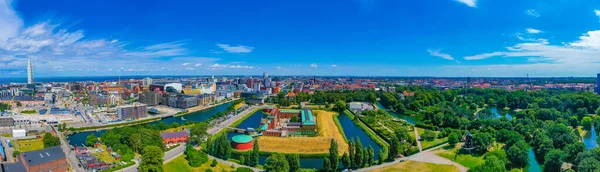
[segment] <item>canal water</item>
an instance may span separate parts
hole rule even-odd
[[[223,112],[234,102],[229,102],[214,107],[194,112],[183,116],[177,117],[171,117],[163,119],[162,120],[149,123],[147,124],[158,124],[161,122],[163,122],[170,125],[174,122],[178,122],[179,124],[183,124],[186,120],[193,121],[202,122],[208,120],[218,112]],[[85,144],[86,137],[90,134],[94,134],[99,137],[102,134],[106,132],[106,130],[102,130],[98,131],[91,131],[78,133],[67,136],[67,139],[70,145],[76,146],[80,146]]]
[[[391,115],[398,118],[403,119],[409,123],[413,125],[414,125],[422,119],[424,117],[414,116],[409,116],[405,115],[397,114],[394,112],[386,108],[379,102],[377,102],[377,104],[378,108],[382,109],[389,113]]]
[[[364,148],[368,148],[368,146],[372,146],[374,150],[375,154],[375,160],[377,160],[379,152],[382,148],[374,141],[361,129],[353,123],[347,115],[343,114],[338,116],[338,119],[344,131],[345,135],[348,139],[356,138],[360,138],[362,144]],[[300,158],[300,162],[301,168],[307,168],[322,169],[323,163],[323,158]],[[247,128],[249,127],[254,128],[260,124],[260,119],[263,115],[261,111],[255,113],[240,124],[237,128]],[[264,164],[267,157],[262,155],[259,158],[259,163]],[[230,139],[234,136],[240,134],[232,132],[228,132],[228,138]],[[338,166],[342,167],[341,160]]]
[[[529,161],[529,166],[528,164],[527,172],[542,172],[540,164],[537,160],[535,156],[535,154],[532,147],[530,146],[528,153]]]
[[[500,117],[505,116],[508,120],[512,120],[513,117],[511,113],[510,112],[512,111],[507,111],[503,110],[499,111],[496,107],[492,107],[491,109],[490,107],[490,110],[494,116],[494,118],[502,118]],[[504,112],[504,114],[501,114],[501,112]]]
[[[590,150],[594,148],[598,147],[597,138],[598,137],[594,127],[592,124],[591,132],[590,130],[583,138],[583,142],[585,146],[588,150]]]

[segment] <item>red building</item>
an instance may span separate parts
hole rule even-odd
[[[253,148],[253,139],[251,136],[242,134],[244,135],[237,135],[233,137],[232,138],[232,147],[237,150],[249,150]]]
[[[184,143],[188,142],[189,137],[189,133],[185,132],[163,132],[165,133],[160,133],[160,134],[163,139],[164,144],[171,144]]]

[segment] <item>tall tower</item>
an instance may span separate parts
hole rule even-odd
[[[34,83],[33,74],[33,68],[31,60],[28,60],[28,84],[32,84]]]

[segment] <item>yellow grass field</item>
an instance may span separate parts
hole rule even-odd
[[[236,110],[240,108],[245,105],[247,104],[244,102],[241,103],[237,104],[234,106],[234,110],[235,108]]]
[[[27,152],[44,149],[44,144],[42,140],[40,139],[25,139],[21,140],[17,140],[16,143],[18,144],[18,148],[19,148],[21,152]]]
[[[406,162],[401,162],[393,165],[378,169],[370,171],[371,172],[459,172],[460,170],[452,165],[439,164],[435,164],[415,161],[404,161]]]
[[[319,110],[314,110],[313,113],[316,117],[319,135],[315,137],[286,137],[288,138],[274,137],[262,136],[258,139],[261,152],[262,151],[284,153],[307,154],[313,154],[328,153],[331,139],[334,138],[337,142],[339,155],[341,155],[348,150],[348,144],[344,140],[342,135],[336,126],[335,122],[333,120],[333,116],[337,113]]]

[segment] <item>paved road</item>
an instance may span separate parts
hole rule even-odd
[[[62,133],[59,131],[54,127],[51,128],[57,133],[57,134],[61,143],[61,147],[63,150],[63,151],[67,157],[67,161],[68,163],[74,171],[79,172],[84,172],[87,171],[83,168],[79,166],[79,162],[77,158],[76,157],[76,153],[69,148],[69,144],[67,143],[63,137]]]
[[[447,143],[440,145],[426,150],[416,154],[406,157],[399,158],[394,161],[385,163],[378,165],[373,166],[356,170],[356,171],[360,172],[364,172],[371,171],[376,169],[383,168],[389,166],[408,160],[412,160],[426,162],[438,164],[451,164],[455,166],[461,170],[461,172],[466,172],[467,168],[459,164],[444,158],[438,156],[431,152],[430,151],[434,150],[447,145]],[[429,159],[435,159],[433,158],[437,159],[437,161],[433,160],[426,160]],[[442,158],[440,159],[437,158]]]
[[[263,108],[265,106],[252,106],[250,107],[229,119],[226,120],[216,125],[210,129],[208,130],[208,134],[210,134],[212,135],[217,133],[222,130],[222,129],[227,127],[236,121],[247,115],[251,115],[250,112],[255,109],[259,108]]]
[[[9,147],[6,141],[8,140],[7,138],[3,137],[0,136],[0,139],[2,143],[2,145],[5,151],[5,154],[7,162],[15,162],[12,155],[14,150],[12,149],[14,148]],[[14,140],[13,141],[14,143]]]

